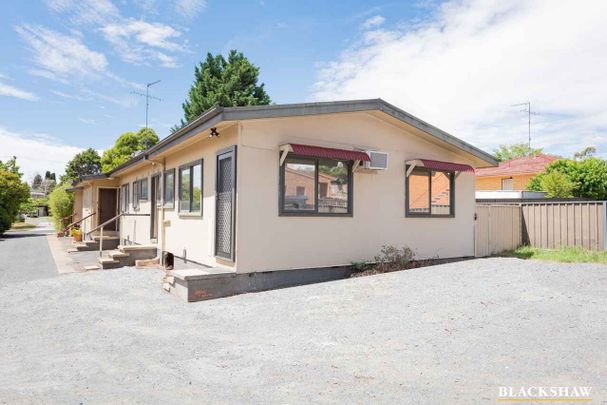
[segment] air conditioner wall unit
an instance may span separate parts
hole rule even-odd
[[[388,153],[386,152],[367,150],[369,151],[365,151],[368,155],[370,157],[370,161],[365,161],[363,165],[364,169],[379,170],[384,170],[388,168]]]

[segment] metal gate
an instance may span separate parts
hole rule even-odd
[[[484,205],[476,204],[476,210],[475,233],[475,257],[484,257],[515,249],[522,244],[522,217],[520,205]]]
[[[236,145],[217,152],[216,165],[216,209],[215,250],[215,255],[219,257],[234,261],[235,257],[235,241],[236,191]]]

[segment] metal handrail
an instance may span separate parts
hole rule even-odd
[[[96,212],[94,212],[86,216],[81,219],[70,224],[63,229],[62,232],[66,232],[67,231],[71,228],[85,220],[92,216],[96,214]],[[73,217],[73,213],[71,216]],[[64,217],[67,218],[69,217]]]
[[[124,212],[118,214],[114,217],[108,220],[94,228],[90,231],[85,234],[89,235],[99,229],[101,229],[99,237],[99,257],[102,257],[103,245],[103,237],[104,227],[110,223],[114,222],[119,218],[123,216],[148,216],[151,214],[131,214]]]
[[[112,218],[99,225],[88,232],[85,234],[89,235],[95,231],[99,229],[104,229],[102,228],[112,222],[116,221],[119,217],[123,216],[126,213],[119,213],[119,214]]]

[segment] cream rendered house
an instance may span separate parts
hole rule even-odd
[[[81,217],[97,212],[85,221],[87,230],[120,213],[115,228],[123,245],[154,245],[159,251],[172,253],[176,259],[236,273],[243,273],[336,267],[373,258],[383,245],[410,246],[421,257],[456,258],[474,256],[475,168],[497,165],[492,156],[418,119],[380,99],[351,101],[224,108],[212,108],[186,126],[106,175],[86,178],[76,186],[76,207],[82,207]]]

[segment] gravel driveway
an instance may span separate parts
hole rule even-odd
[[[0,403],[100,403],[366,403],[459,404],[496,403],[499,386],[560,385],[593,386],[593,405],[607,401],[607,266],[576,264],[552,264],[495,257],[373,276],[187,304],[161,291],[159,271],[127,269],[63,275],[56,278],[17,283],[0,288]]]

